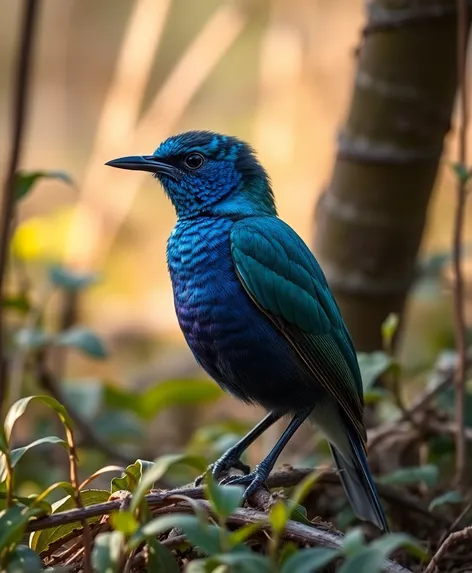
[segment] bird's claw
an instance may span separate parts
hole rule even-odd
[[[262,468],[256,467],[254,471],[248,474],[241,476],[228,476],[219,482],[222,485],[240,485],[247,486],[243,495],[243,503],[258,489],[264,485],[268,477]]]
[[[246,475],[250,473],[250,467],[242,462],[240,459],[233,456],[227,456],[223,455],[220,459],[209,465],[206,471],[195,479],[194,484],[197,487],[203,484],[205,476],[210,472],[212,476],[217,482],[222,473],[229,471],[232,468],[242,471]]]

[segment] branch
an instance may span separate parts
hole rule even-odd
[[[454,294],[454,310],[458,364],[456,376],[455,416],[457,425],[456,448],[456,484],[461,491],[466,487],[467,449],[465,434],[465,385],[467,364],[466,351],[466,336],[465,313],[464,283],[461,258],[467,196],[467,175],[457,173],[457,199],[454,223],[453,242],[453,267],[455,283]],[[458,74],[458,82],[460,99],[461,121],[458,135],[459,141],[459,151],[458,166],[460,170],[466,172],[468,115],[466,61],[468,34],[468,8],[466,0],[457,0],[457,14],[458,36],[457,44]]]
[[[453,385],[457,366],[448,363],[445,367],[440,358],[436,365],[434,375],[437,378],[436,383],[424,391],[421,395],[417,397],[401,416],[397,419],[372,429],[368,433],[368,441],[370,449],[374,448],[379,442],[388,436],[404,422],[412,418],[428,408],[428,407],[436,396],[447,387]],[[472,363],[472,347],[466,351],[466,368],[470,367]]]
[[[426,568],[423,573],[435,573],[437,566],[439,562],[447,553],[450,548],[454,545],[462,541],[467,541],[470,543],[469,539],[472,539],[472,526],[469,526],[460,531],[455,532],[450,534],[442,544],[437,551]]]
[[[0,299],[3,300],[3,293],[10,240],[10,231],[14,213],[15,198],[14,193],[16,173],[20,157],[23,140],[27,98],[29,90],[29,85],[31,64],[39,4],[39,0],[25,0],[20,46],[12,104],[13,130],[13,138],[11,152],[8,163],[7,174],[4,186],[0,217]],[[0,311],[0,409],[4,401],[6,393],[6,362],[4,338],[4,313]]]
[[[188,504],[180,500],[176,503],[175,496],[185,496],[192,499],[198,499],[201,506],[211,515],[211,506],[204,498],[204,487],[183,487],[177,489],[165,491],[158,491],[147,495],[146,500],[154,516],[172,513],[191,513],[194,509]],[[327,525],[308,526],[297,522],[289,521],[284,531],[283,538],[297,543],[304,546],[320,546],[334,548],[342,547],[343,535]],[[74,509],[32,521],[27,528],[28,532],[46,529],[102,515],[108,515],[112,512],[117,511],[122,507],[122,499],[114,499],[104,503],[92,505],[82,509]],[[237,510],[227,520],[228,525],[239,527],[253,523],[262,523],[262,530],[270,529],[267,513],[251,508],[242,508]],[[313,470],[309,469],[296,470],[289,468],[282,471],[276,472],[268,479],[268,487],[289,487],[297,484]],[[409,573],[409,570],[387,559],[382,570],[388,573]],[[270,496],[264,488],[260,488],[253,497],[263,501],[263,506]],[[333,473],[327,472],[318,479],[332,484],[338,477]],[[171,547],[178,542],[171,538],[167,542]],[[65,538],[70,541],[72,537]],[[183,539],[179,537],[179,542]]]

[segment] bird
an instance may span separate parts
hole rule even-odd
[[[175,209],[177,221],[167,241],[167,263],[172,284],[175,310],[181,330],[197,362],[222,389],[246,403],[261,405],[268,413],[252,430],[208,468],[215,479],[232,469],[243,469],[244,475],[231,475],[220,482],[245,486],[244,501],[266,481],[280,454],[300,426],[307,421],[318,427],[326,437],[345,492],[357,517],[388,533],[389,528],[367,461],[367,437],[363,417],[363,385],[354,344],[320,265],[302,238],[278,216],[270,178],[249,144],[234,136],[199,130],[174,135],[162,142],[152,155],[128,156],[107,161],[106,165],[117,168],[150,172],[160,183]],[[252,470],[240,460],[244,451],[276,421],[287,416],[291,420],[270,453]]]

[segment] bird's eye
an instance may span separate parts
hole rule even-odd
[[[185,157],[184,162],[185,166],[190,169],[195,170],[199,168],[203,165],[204,161],[204,157],[200,153],[192,152]]]

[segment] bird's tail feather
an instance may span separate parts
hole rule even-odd
[[[365,453],[357,437],[348,436],[351,448],[351,460],[346,460],[340,452],[330,443],[331,451],[336,465],[340,473],[340,478],[348,498],[355,513],[360,519],[370,521],[385,532],[389,532],[388,524],[379,499],[376,488],[371,475]]]

